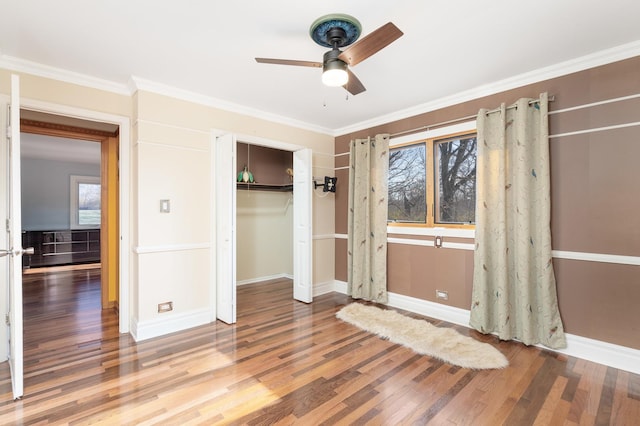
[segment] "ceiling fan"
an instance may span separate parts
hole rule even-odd
[[[332,86],[343,86],[351,95],[356,95],[366,90],[363,84],[350,70],[348,66],[354,66],[376,53],[403,35],[402,31],[390,22],[377,29],[354,44],[361,34],[361,25],[358,20],[351,16],[344,14],[329,14],[316,19],[310,27],[310,37],[320,46],[332,48],[324,54],[323,62],[264,58],[254,58],[259,63],[301,66],[323,68],[322,80],[325,85]],[[339,50],[348,46],[347,49]]]

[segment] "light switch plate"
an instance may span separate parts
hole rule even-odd
[[[170,200],[166,199],[164,200],[160,200],[160,212],[163,213],[169,213],[170,211]]]

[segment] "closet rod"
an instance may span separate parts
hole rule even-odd
[[[447,125],[468,121],[472,120],[477,118],[477,114],[474,115],[466,116],[425,126],[409,130],[398,132],[390,135],[390,138],[396,137],[402,135],[414,133],[425,130],[429,130]],[[500,107],[492,110],[487,111],[487,114],[495,113],[500,111]],[[548,96],[548,101],[552,103],[555,99],[555,95]],[[539,99],[536,99],[529,101],[529,105],[531,105],[539,102]],[[507,107],[507,109],[511,109],[516,107],[516,105],[512,105]]]

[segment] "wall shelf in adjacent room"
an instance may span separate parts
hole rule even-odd
[[[84,230],[58,230],[36,231],[23,231],[23,247],[34,247],[34,255],[24,256],[23,267],[35,267],[97,262],[100,262],[100,229],[88,229]]]

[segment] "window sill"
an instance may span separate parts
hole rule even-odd
[[[396,226],[387,225],[387,233],[390,234],[413,235],[426,236],[431,236],[433,237],[438,236],[447,237],[468,238],[475,239],[475,229],[462,229],[456,228],[434,227],[418,227]]]

